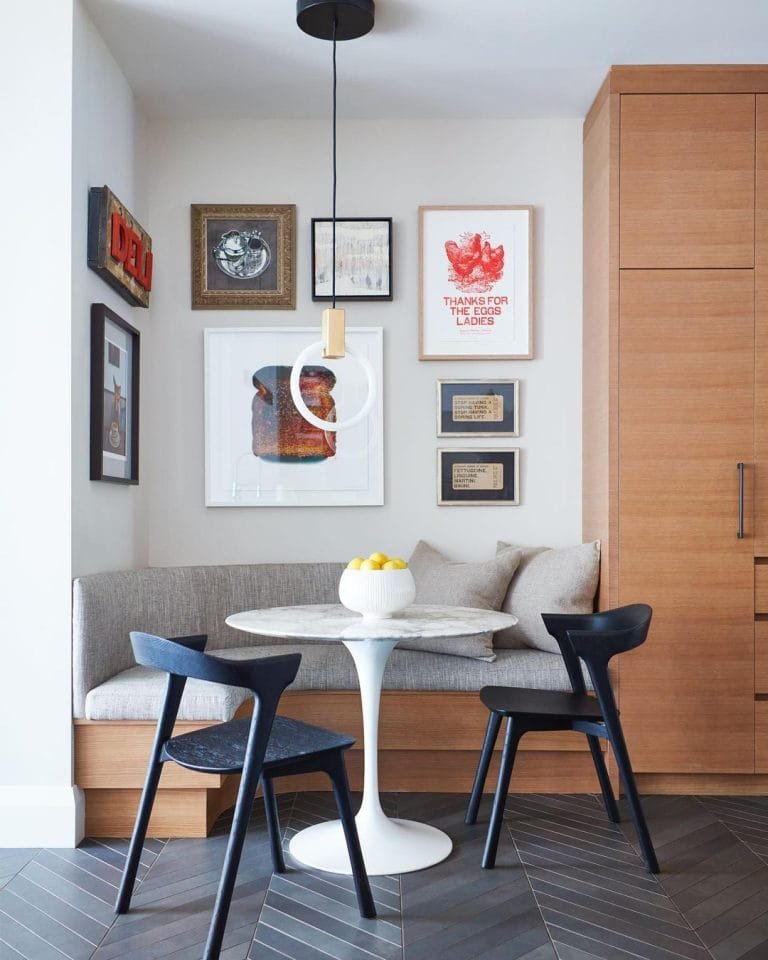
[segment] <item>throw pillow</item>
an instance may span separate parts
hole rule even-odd
[[[436,604],[479,608],[489,610],[499,610],[513,576],[522,556],[521,550],[512,547],[498,551],[495,557],[481,562],[462,562],[449,560],[429,544],[419,541],[410,559],[409,564],[416,586],[415,602],[419,604]],[[470,636],[449,638],[432,638],[403,642],[397,646],[424,651],[494,661],[496,656],[493,649],[493,636],[490,632]]]
[[[497,648],[509,648],[523,645],[550,652],[560,653],[556,641],[546,630],[541,617],[541,613],[587,613],[592,611],[599,577],[600,541],[596,541],[565,548],[522,548],[522,558],[502,605],[502,611],[516,615],[519,624],[494,634],[494,643]],[[500,541],[496,546],[500,556],[510,549],[509,544]]]

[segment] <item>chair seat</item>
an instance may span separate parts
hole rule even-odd
[[[208,727],[172,738],[166,742],[162,758],[172,760],[186,768],[209,773],[236,773],[242,771],[251,722],[250,718],[243,718]],[[327,751],[348,749],[355,743],[354,738],[278,715],[274,721],[263,765],[265,773],[283,764]]]
[[[481,689],[480,694],[481,701],[491,711],[506,716],[545,717],[550,719],[575,720],[602,720],[602,715],[598,701],[589,695],[554,691],[496,686],[486,686]]]

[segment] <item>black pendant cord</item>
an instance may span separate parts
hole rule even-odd
[[[332,42],[333,81],[332,92],[332,217],[332,309],[336,309],[336,206],[337,184],[337,135],[336,130],[337,122],[336,118],[337,108],[337,78],[336,55],[336,42],[337,20],[334,16]]]

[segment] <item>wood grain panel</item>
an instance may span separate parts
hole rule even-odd
[[[757,563],[754,568],[755,614],[760,615],[768,614],[768,564]]]
[[[722,775],[712,774],[696,775],[674,774],[638,774],[636,778],[640,794],[706,796],[710,795],[731,796],[768,796],[768,775]]]
[[[755,694],[768,694],[768,621],[757,621],[754,626],[755,636]]]
[[[612,558],[616,556],[618,526],[616,522],[617,501],[618,411],[616,383],[618,355],[618,217],[619,97],[611,96],[604,99],[584,132],[584,254],[582,419],[583,441],[582,472],[582,527],[584,540],[601,540],[601,566],[599,605],[603,608],[616,604],[616,589]]]
[[[612,67],[608,79],[609,92],[616,94],[723,94],[768,92],[768,68],[765,64],[745,65],[620,65]]]
[[[380,712],[379,751],[431,751],[480,750],[489,713],[475,692],[416,691],[390,691],[382,691]],[[328,726],[356,737],[355,749],[361,749],[363,740],[360,698],[358,691],[297,691],[284,694],[280,706],[280,713],[305,722]],[[588,749],[585,737],[568,732],[528,733],[520,742],[519,750],[583,751]]]
[[[755,221],[755,336],[756,340],[755,377],[755,513],[756,520],[755,555],[768,557],[768,96],[763,95],[756,98],[756,198]]]
[[[620,603],[642,600],[652,605],[654,616],[648,643],[619,660],[622,715],[636,771],[682,773],[746,773],[754,770],[754,647],[752,526],[745,540],[737,540],[737,461],[753,461],[754,308],[752,271],[623,271],[621,275],[620,441],[621,447],[619,518],[621,534]]]
[[[757,773],[762,774],[768,774],[768,701],[755,701],[755,768]]]
[[[751,95],[641,95],[621,97],[620,261],[623,268],[753,268],[754,254],[755,98]]]

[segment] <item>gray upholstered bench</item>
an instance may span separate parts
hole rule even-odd
[[[164,688],[164,676],[134,664],[128,636],[132,628],[167,636],[206,633],[209,650],[225,657],[242,658],[292,651],[303,654],[299,674],[280,705],[283,713],[360,735],[358,683],[351,658],[342,644],[284,642],[245,636],[225,625],[226,616],[236,611],[292,604],[337,602],[338,581],[343,564],[311,563],[156,568],[85,576],[75,581],[73,662],[77,784],[86,790],[87,830],[97,835],[121,835],[129,831],[143,778],[145,763]],[[485,684],[513,684],[548,689],[568,689],[567,674],[559,655],[530,648],[497,649],[495,662],[396,647],[386,670],[381,717],[381,776],[383,789],[467,789],[484,722],[476,693]],[[203,835],[220,811],[228,806],[235,785],[223,777],[219,784],[207,778],[198,784],[189,772],[171,768],[164,774],[155,814],[155,829],[166,835]],[[246,691],[189,681],[179,713],[179,728],[188,729],[246,714],[250,709]],[[569,747],[557,761],[572,766],[576,753]],[[351,779],[360,783],[354,756],[350,765]],[[562,738],[549,738],[559,753]]]

